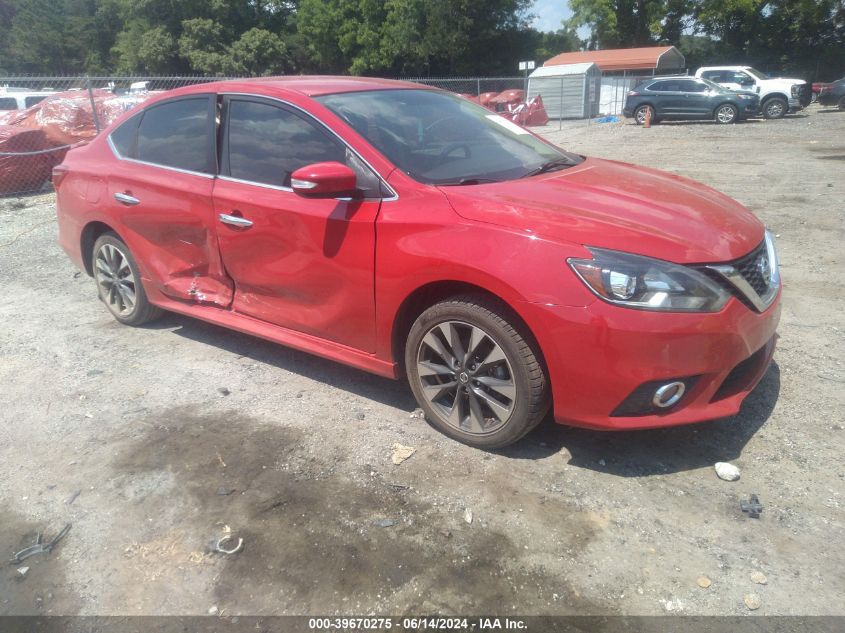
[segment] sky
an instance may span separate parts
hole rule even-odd
[[[571,13],[567,0],[535,0],[533,7],[530,11],[537,16],[531,24],[540,31],[556,31],[561,28],[561,21],[570,17]]]

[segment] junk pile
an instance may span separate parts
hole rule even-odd
[[[523,90],[515,89],[509,89],[498,93],[492,92],[483,93],[478,96],[466,93],[458,95],[483,106],[520,125],[527,126],[538,126],[547,124],[549,119],[540,95],[527,101]]]
[[[25,110],[13,110],[0,114],[0,195],[39,190],[50,177],[52,167],[61,163],[69,148],[87,143],[98,134],[88,90],[73,90],[54,94]],[[103,90],[93,90],[93,99],[98,122],[102,130],[122,114],[148,98],[149,93],[138,93],[119,95]]]

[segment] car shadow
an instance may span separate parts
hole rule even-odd
[[[695,119],[691,120],[661,120],[656,123],[652,123],[652,126],[666,126],[670,127],[675,126],[694,126],[711,125],[722,126],[725,124],[720,124],[711,119]],[[731,125],[741,124],[741,125],[762,123],[766,120],[759,118],[751,118],[747,119],[742,119]],[[639,127],[644,127],[636,122],[627,123],[627,124]]]
[[[573,466],[625,477],[636,477],[672,473],[710,466],[717,461],[730,461],[740,456],[746,444],[770,417],[780,393],[780,369],[774,362],[756,388],[747,398],[736,416],[704,423],[651,430],[607,432],[557,425],[549,414],[540,426],[514,445],[493,452],[507,458],[535,460],[566,451],[571,455],[568,463]],[[405,381],[395,381],[249,335],[175,313],[167,313],[162,318],[142,327],[170,331],[176,335],[225,350],[240,359],[248,358],[407,412],[413,412],[418,406]]]
[[[827,109],[821,109],[817,110],[818,115],[819,114],[826,114],[839,113],[843,111],[841,109],[840,111],[837,107],[833,106],[828,106]]]
[[[388,379],[332,361],[200,320],[168,312],[161,318],[143,327],[151,329],[170,330],[173,334],[198,342],[210,345],[236,355],[238,359],[247,359],[272,366],[386,405],[408,412],[416,410],[416,403],[412,393],[405,382]]]
[[[756,388],[745,400],[739,413],[732,417],[704,423],[660,429],[622,432],[604,432],[561,426],[548,419],[519,443],[500,451],[502,455],[517,459],[539,459],[567,450],[571,456],[568,463],[573,466],[624,477],[637,477],[680,472],[708,466],[720,461],[728,461],[738,458],[748,442],[770,417],[780,392],[780,369],[774,362]]]

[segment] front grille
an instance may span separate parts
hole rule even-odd
[[[778,284],[772,284],[772,278],[777,277],[777,273],[771,269],[777,266],[776,261],[770,258],[765,240],[749,254],[731,262],[723,264],[713,264],[696,268],[701,272],[717,282],[750,308],[758,312],[763,312],[774,300],[777,295]]]
[[[762,275],[760,269],[759,263],[761,257],[768,257],[765,244],[764,242],[748,255],[733,263],[734,266],[745,280],[755,291],[758,295],[763,296],[769,288],[769,278]]]

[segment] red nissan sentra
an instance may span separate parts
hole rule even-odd
[[[119,322],[139,326],[171,310],[393,378],[406,377],[428,420],[447,435],[477,447],[500,447],[518,440],[552,410],[557,422],[599,429],[639,429],[684,424],[733,415],[771,363],[779,317],[780,276],[773,238],[757,218],[736,201],[701,184],[660,171],[570,154],[482,107],[446,92],[396,81],[342,77],[293,77],[201,84],[161,94],[128,113],[87,146],[71,151],[54,173],[61,244],[76,264],[95,278],[99,297]]]

